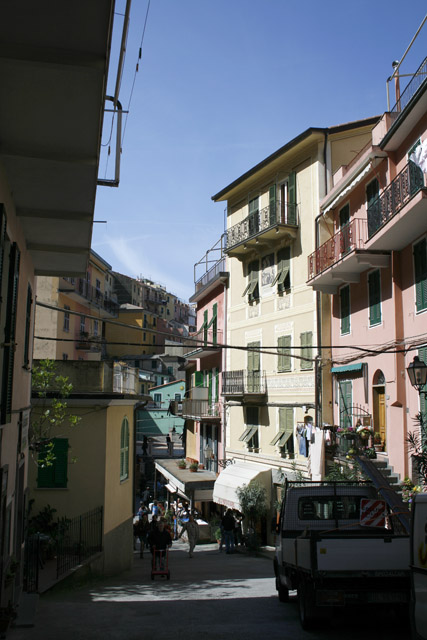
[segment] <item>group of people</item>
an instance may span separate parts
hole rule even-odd
[[[219,549],[221,553],[224,545],[225,545],[227,555],[228,554],[233,553],[237,544],[243,544],[243,533],[242,528],[243,516],[238,512],[234,512],[230,509],[227,509],[221,520],[220,530],[221,528],[221,540]]]

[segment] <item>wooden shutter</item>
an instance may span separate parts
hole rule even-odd
[[[307,358],[307,360],[301,360],[301,370],[310,370],[313,368],[312,357],[312,332],[305,332],[300,334],[300,341],[302,349],[301,350],[301,355],[303,358]]]
[[[277,257],[278,263],[278,270],[276,278],[278,286],[278,291],[281,292],[290,289],[290,247],[285,247],[278,251]]]
[[[3,367],[2,393],[1,408],[1,424],[9,423],[11,419],[12,403],[14,362],[15,344],[16,324],[18,293],[20,256],[20,252],[16,243],[11,244],[10,256],[9,273],[5,333],[5,339]]]
[[[423,420],[423,424],[426,425],[427,411],[427,400],[426,396],[427,392],[427,383],[422,389],[419,395],[420,397],[420,410]],[[423,347],[418,350],[418,356],[420,360],[427,364],[427,347]]]
[[[204,346],[208,345],[207,344],[208,336],[208,310],[205,310],[204,313],[203,332],[203,338]]]
[[[288,196],[287,211],[288,215],[287,224],[296,224],[297,217],[296,214],[296,172],[290,172],[288,179]]]
[[[277,219],[276,202],[276,185],[274,185],[269,188],[269,215],[270,225],[272,225],[276,224]]]
[[[257,350],[253,351],[248,351],[247,367],[248,385],[248,392],[253,393],[259,392],[260,388],[260,355],[259,351],[260,346],[260,342],[256,341],[248,344],[248,349],[252,348]]]
[[[203,371],[196,371],[194,374],[194,386],[197,387],[203,387],[204,385],[204,378]]]
[[[341,334],[346,334],[350,332],[350,288],[348,285],[340,289],[340,305],[341,327]]]
[[[212,329],[212,341],[215,346],[217,343],[217,303],[215,303],[214,305],[213,303],[212,314],[212,318],[208,326],[213,328]]]
[[[413,247],[414,262],[416,301],[416,306],[417,312],[427,308],[427,244],[425,239],[422,240]]]
[[[290,351],[291,343],[291,335],[281,336],[278,339],[278,371],[280,372],[291,371],[291,355]]]
[[[369,301],[369,320],[370,326],[371,326],[381,323],[381,286],[380,273],[378,269],[368,275]]]

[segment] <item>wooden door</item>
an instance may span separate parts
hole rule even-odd
[[[384,444],[386,449],[386,415],[385,392],[385,388],[382,386],[378,386],[373,388],[374,412],[373,416],[374,420],[374,429],[375,433],[379,433]]]

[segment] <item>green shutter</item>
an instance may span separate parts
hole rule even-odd
[[[296,172],[290,172],[288,179],[288,189],[287,218],[287,224],[296,224],[296,218],[297,220],[296,211]]]
[[[258,213],[259,209],[259,198],[257,197],[249,201],[249,215],[254,215]]]
[[[380,271],[376,270],[368,275],[369,303],[369,322],[370,326],[378,325],[381,321],[381,288]]]
[[[277,256],[277,274],[272,286],[277,283],[279,292],[282,292],[286,290],[290,289],[290,247],[286,247],[279,250]]]
[[[12,243],[10,253],[9,272],[6,315],[5,334],[5,343],[4,350],[1,411],[1,424],[9,423],[11,419],[13,384],[14,360],[15,346],[16,324],[18,293],[20,256],[20,252],[16,243]]]
[[[203,336],[204,346],[208,345],[207,344],[208,336],[208,310],[205,310],[204,313],[203,332]]]
[[[1,302],[2,279],[3,273],[4,251],[5,245],[6,233],[7,221],[5,213],[4,205],[0,203],[0,304]]]
[[[257,393],[260,389],[260,355],[259,351],[261,342],[257,341],[253,342],[247,344],[248,349],[255,349],[255,351],[248,351],[247,367],[248,383],[248,391],[251,393]]]
[[[25,331],[24,356],[24,365],[26,368],[29,364],[30,356],[30,338],[31,322],[32,300],[32,290],[30,285],[28,285],[27,294],[26,316]]]
[[[427,308],[427,246],[426,239],[422,240],[413,247],[414,263],[415,281],[416,301],[416,308],[418,312]]]
[[[341,327],[341,334],[348,334],[350,331],[350,288],[348,285],[340,289],[340,305]]]
[[[270,225],[272,225],[276,224],[277,219],[276,204],[276,185],[274,185],[269,188],[269,213]]]
[[[67,477],[68,465],[68,439],[64,438],[55,438],[51,441],[53,444],[52,453],[54,458],[49,466],[42,467],[38,466],[37,484],[38,488],[66,488],[68,479]],[[48,444],[43,447],[40,452],[39,460],[44,459],[48,451]]]
[[[350,413],[350,408],[352,404],[352,381],[339,381],[339,397],[340,419],[340,427],[347,427],[352,426],[352,421]]]
[[[210,321],[208,326],[213,328],[212,329],[212,342],[215,346],[217,343],[217,303],[213,304],[211,321]]]
[[[213,376],[212,371],[211,369],[208,373],[208,398],[209,406],[212,402],[212,396]]]
[[[300,334],[301,351],[301,355],[304,360],[301,360],[301,370],[310,370],[313,368],[312,355],[312,332],[305,332]]]
[[[291,335],[281,336],[278,339],[278,372],[285,372],[291,370],[291,355],[290,351],[291,343]]]
[[[196,371],[194,374],[194,386],[197,387],[203,387],[204,385],[204,378],[203,371]]]

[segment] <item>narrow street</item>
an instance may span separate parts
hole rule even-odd
[[[401,624],[391,612],[368,617],[362,610],[338,615],[330,625],[324,625],[314,632],[305,632],[300,628],[296,596],[287,604],[280,604],[275,591],[271,559],[264,557],[252,557],[239,553],[229,555],[219,552],[216,544],[198,546],[192,560],[188,557],[186,542],[174,542],[169,561],[171,581],[158,577],[152,582],[150,575],[150,556],[146,553],[142,561],[136,551],[133,570],[115,578],[87,583],[78,587],[57,589],[40,597],[34,628],[14,628],[6,635],[9,640],[75,640],[103,640],[155,638],[159,640],[188,636],[206,638],[258,640],[265,637],[269,640],[304,640],[310,638],[317,640],[341,640],[344,633],[347,640],[402,640],[410,637],[409,627]]]

